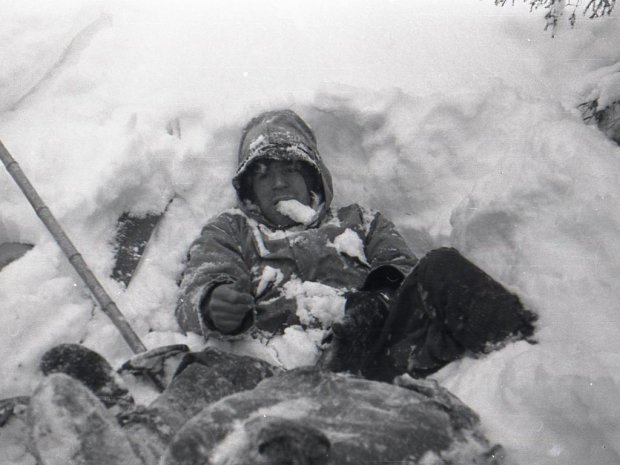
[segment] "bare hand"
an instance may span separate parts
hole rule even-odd
[[[238,290],[234,284],[218,285],[212,292],[208,305],[208,313],[217,329],[225,334],[232,333],[240,327],[247,313],[252,309],[254,302],[253,296],[247,292]]]

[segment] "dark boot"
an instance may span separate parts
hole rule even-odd
[[[94,393],[107,408],[114,409],[116,413],[134,407],[134,401],[123,381],[104,358],[99,354],[83,346],[76,344],[62,344],[52,348],[43,355],[39,367],[45,376],[57,373],[63,373],[79,381]]]

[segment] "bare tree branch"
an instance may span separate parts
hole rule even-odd
[[[570,0],[523,0],[524,3],[529,3],[531,13],[539,8],[544,8],[548,10],[544,17],[546,22],[545,30],[551,30],[553,36],[557,27],[560,16],[562,16],[566,7],[572,7],[572,11],[568,18],[569,23],[573,28],[577,19],[577,12],[580,6],[581,0],[576,0],[573,2]],[[589,0],[585,7],[582,7],[582,15],[591,19],[610,15],[616,5],[616,0]],[[494,0],[496,6],[505,6],[508,0]],[[516,0],[512,0],[512,6]]]

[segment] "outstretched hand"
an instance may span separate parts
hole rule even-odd
[[[208,313],[213,323],[218,330],[225,334],[232,333],[240,327],[246,315],[252,308],[254,304],[254,298],[249,292],[241,291],[233,284],[218,285],[212,292],[208,305]]]

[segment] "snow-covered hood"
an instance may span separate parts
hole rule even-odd
[[[279,110],[264,113],[251,120],[244,129],[239,146],[238,157],[238,168],[232,182],[237,192],[240,208],[249,216],[262,223],[269,225],[267,221],[256,207],[249,204],[242,199],[241,192],[242,178],[247,174],[249,165],[261,159],[288,160],[300,160],[306,162],[316,170],[321,184],[322,193],[322,204],[317,221],[323,218],[330,206],[333,196],[332,176],[319,155],[316,139],[312,130],[293,110]]]

